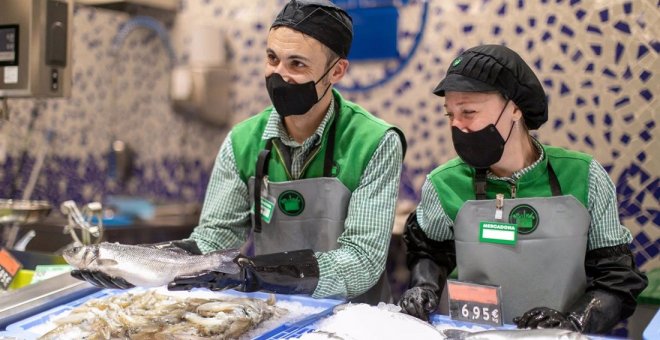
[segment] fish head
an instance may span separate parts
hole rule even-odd
[[[74,245],[68,248],[63,251],[63,256],[67,263],[78,269],[91,269],[94,265],[95,261],[98,257],[99,253],[98,245],[86,245],[88,246],[74,244]]]

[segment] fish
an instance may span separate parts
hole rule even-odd
[[[561,329],[531,329],[509,330],[492,330],[475,332],[471,332],[455,329],[446,329],[441,331],[448,340],[496,340],[519,339],[544,340],[589,340],[587,336],[577,332]]]
[[[80,270],[100,271],[110,276],[122,278],[135,286],[148,287],[158,287],[173,281],[176,277],[186,275],[193,275],[207,271],[215,271],[233,274],[239,273],[240,267],[232,261],[239,253],[239,249],[232,249],[213,252],[202,255],[192,255],[182,252],[163,249],[157,249],[143,246],[104,242],[99,244],[70,247],[63,252],[63,256],[67,263]]]

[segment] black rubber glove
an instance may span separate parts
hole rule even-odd
[[[81,270],[75,269],[70,272],[71,276],[80,280],[87,281],[93,285],[101,288],[120,289],[127,289],[132,288],[135,286],[120,277],[113,277],[99,271],[85,270]],[[176,240],[174,241],[170,241],[152,244],[141,244],[141,246],[158,249],[168,250],[188,255],[200,255],[201,253],[194,240]]]
[[[455,249],[453,240],[441,242],[429,239],[421,229],[417,221],[417,214],[413,212],[406,221],[406,229],[404,235],[404,241],[407,247],[407,265],[411,272],[410,289],[405,292],[399,301],[399,305],[404,313],[417,317],[428,322],[429,315],[437,309],[442,291],[448,275],[455,266]]]
[[[89,282],[93,285],[101,288],[120,289],[127,289],[135,287],[130,283],[119,277],[112,277],[102,272],[98,271],[82,270],[75,269],[70,272],[71,276],[77,279]]]
[[[404,292],[398,303],[404,313],[411,315],[423,320],[428,321],[429,315],[437,309],[439,303],[441,291],[440,286],[440,281],[444,281],[447,277],[441,277],[441,271],[438,265],[429,259],[420,259],[411,270],[411,288]]]
[[[522,316],[513,318],[513,322],[520,328],[559,328],[574,331],[579,331],[578,326],[570,320],[568,316],[556,310],[545,307],[537,307],[525,312]]]
[[[282,294],[312,294],[318,285],[319,273],[318,263],[311,249],[269,254],[260,255],[253,257],[248,257],[240,255],[233,261],[241,267],[239,274],[230,274],[212,271],[208,271],[195,275],[177,277],[168,286],[168,290],[189,290],[193,288],[207,288],[213,290],[233,289],[246,292],[265,291]]]
[[[609,332],[618,322],[627,318],[633,313],[636,307],[636,298],[647,285],[648,281],[645,275],[636,268],[633,256],[626,244],[589,251],[586,255],[585,266],[588,282],[587,290],[569,309],[565,314],[543,307],[532,309],[519,318],[513,318],[519,328],[565,328],[584,333],[595,334]],[[536,319],[545,319],[543,323]]]

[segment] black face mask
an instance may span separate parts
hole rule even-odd
[[[339,60],[339,57],[321,77],[317,82],[311,81],[301,84],[292,84],[285,81],[279,73],[273,73],[266,78],[266,87],[271,100],[278,114],[283,117],[294,115],[301,115],[307,112],[324,97],[331,85],[326,88],[322,96],[318,99],[315,85],[323,79]]]
[[[509,102],[508,99],[495,124],[490,124],[484,128],[478,131],[466,133],[456,127],[452,127],[452,138],[455,150],[461,159],[469,165],[475,168],[487,168],[496,163],[501,159],[504,151],[504,147],[510,136],[515,122],[512,125],[506,140],[503,139],[496,127]]]

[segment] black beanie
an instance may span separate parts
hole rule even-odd
[[[506,98],[511,100],[521,109],[527,127],[532,130],[537,129],[548,120],[548,105],[543,87],[533,71],[517,53],[507,47],[499,45],[481,45],[467,50],[455,59],[448,68],[446,76],[432,92],[439,96],[444,96],[446,91],[475,92],[498,91]]]
[[[353,34],[352,19],[345,11],[328,0],[291,0],[280,12],[271,26],[271,29],[277,27],[284,26],[298,31],[312,37],[322,43],[342,58],[347,58],[350,50]]]

